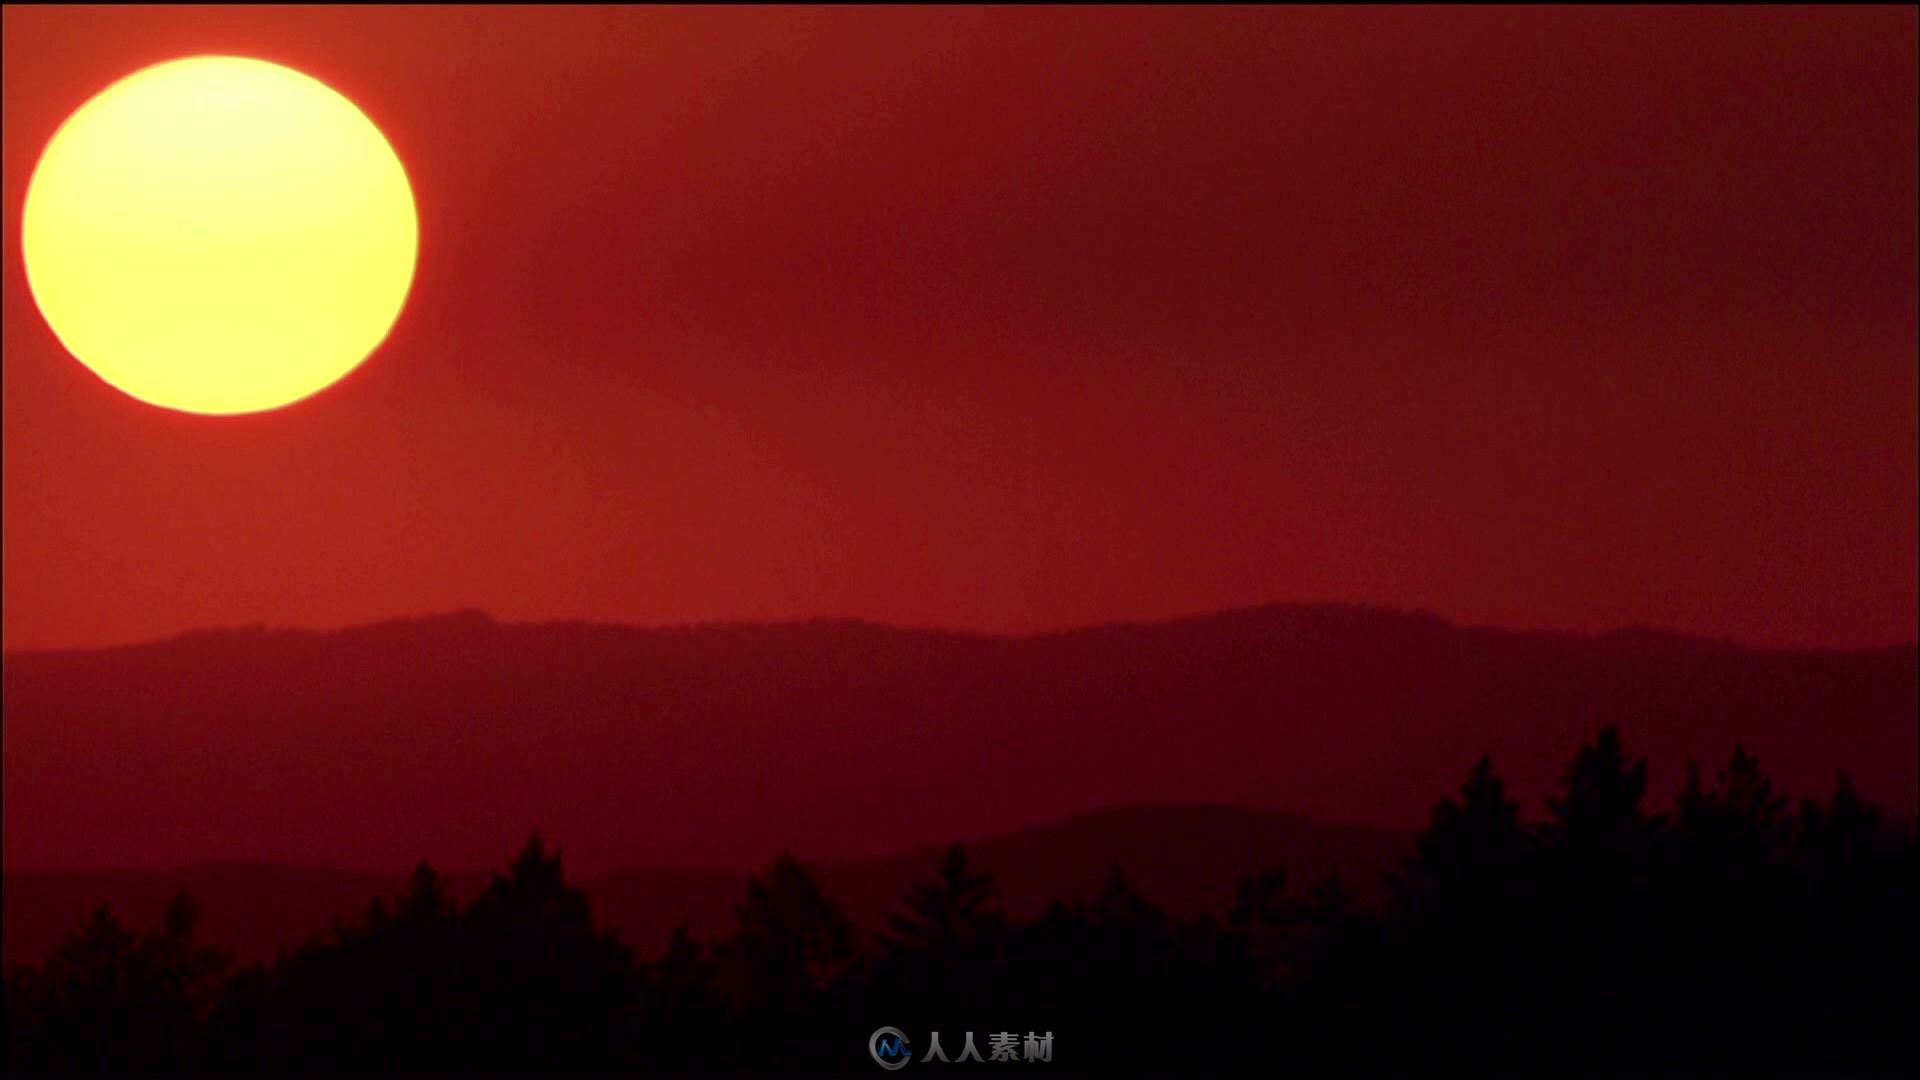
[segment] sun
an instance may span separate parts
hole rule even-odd
[[[390,332],[411,287],[418,250],[418,218],[406,171],[384,136],[351,101],[307,75],[277,64],[241,57],[197,56],[146,67],[111,85],[83,105],[57,130],[37,164],[26,194],[21,235],[29,289],[54,334],[73,356],[110,385],[143,402],[192,413],[222,415],[274,409],[318,393],[360,364]]]

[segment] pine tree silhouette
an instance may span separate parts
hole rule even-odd
[[[745,901],[736,907],[737,932],[726,950],[734,965],[735,991],[749,1008],[775,1008],[797,1001],[825,984],[853,955],[853,930],[835,902],[826,895],[813,873],[789,853],[782,852],[764,872],[749,883]]]
[[[887,916],[889,933],[882,935],[882,944],[891,951],[942,950],[965,946],[973,942],[994,891],[991,876],[972,870],[964,846],[956,843],[948,847],[941,861],[938,880],[914,884],[905,900],[905,911]]]
[[[1442,799],[1431,810],[1428,826],[1415,840],[1414,855],[1391,882],[1402,905],[1416,915],[1437,909],[1450,913],[1496,905],[1512,897],[1512,888],[1535,853],[1535,840],[1521,822],[1518,805],[1508,797],[1489,755],[1478,758],[1456,795]]]
[[[1563,776],[1563,793],[1546,800],[1551,817],[1550,832],[1554,845],[1565,852],[1603,862],[1630,857],[1643,839],[1649,822],[1641,808],[1647,781],[1647,764],[1644,759],[1630,759],[1616,727],[1605,726],[1592,744],[1581,745]]]
[[[186,1071],[201,1052],[201,1040],[230,963],[228,953],[196,940],[201,917],[197,902],[179,893],[167,903],[156,928],[141,934],[127,929],[108,907],[97,908],[63,939],[39,969],[8,973],[8,1071],[23,1074],[150,1074]]]

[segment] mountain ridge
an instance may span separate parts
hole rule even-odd
[[[668,634],[806,628],[829,628],[982,640],[1021,641],[1202,624],[1283,614],[1352,620],[1357,617],[1477,633],[1589,640],[1635,640],[1681,642],[1761,653],[1859,653],[1920,651],[1920,639],[1859,646],[1770,645],[1636,624],[1595,631],[1534,627],[1511,627],[1456,621],[1424,609],[1360,603],[1276,601],[1152,618],[1128,618],[1028,631],[996,631],[916,625],[855,616],[819,616],[779,619],[732,619],[654,623],[588,619],[502,619],[481,608],[458,608],[331,627],[281,626],[259,623],[191,629],[165,636],[100,646],[36,646],[6,649],[0,656],[25,658],[55,654],[119,652],[186,642],[270,637],[305,638],[382,633],[437,627],[477,629],[569,629]]]
[[[850,619],[651,628],[574,622],[502,623],[475,611],[333,631],[221,630],[105,650],[7,654],[4,670],[9,867],[252,857],[330,865],[393,864],[424,855],[444,864],[490,864],[533,825],[567,836],[583,865],[747,863],[782,845],[832,858],[863,858],[1118,805],[1217,802],[1392,829],[1413,829],[1483,751],[1491,754],[1524,806],[1535,807],[1577,745],[1611,722],[1652,762],[1652,801],[1669,795],[1689,757],[1712,770],[1742,741],[1793,795],[1822,794],[1845,768],[1869,795],[1904,813],[1915,799],[1917,666],[1914,646],[1844,651],[1761,649],[1656,633],[1585,635],[1461,628],[1429,614],[1347,605],[1272,605],[1174,620],[1012,636],[897,629]]]

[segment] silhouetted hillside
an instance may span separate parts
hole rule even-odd
[[[1712,760],[1739,741],[1771,763],[1788,790],[1823,791],[1841,766],[1896,815],[1912,815],[1916,796],[1916,652],[1912,646],[1870,651],[1770,651],[1642,632],[1591,637],[1460,628],[1428,616],[1342,607],[1276,606],[1166,622],[1013,637],[892,629],[849,621],[650,629],[571,623],[506,625],[472,613],[329,632],[258,630],[199,633],[136,648],[9,654],[4,665],[6,864],[13,869],[256,859],[388,869],[425,857],[447,866],[492,865],[535,823],[566,841],[570,864],[591,878],[621,866],[745,866],[784,846],[824,861],[869,857],[1120,805],[1222,802],[1406,830],[1481,751],[1498,758],[1526,812],[1536,813],[1566,745],[1610,722],[1658,763],[1650,794],[1664,799],[1679,783],[1684,759]]]
[[[1909,822],[1891,823],[1841,775],[1825,795],[1793,797],[1741,746],[1710,770],[1694,768],[1670,803],[1647,802],[1648,763],[1609,726],[1573,750],[1539,822],[1526,822],[1489,757],[1475,761],[1454,793],[1439,798],[1370,903],[1281,861],[1236,879],[1226,910],[1176,915],[1145,897],[1119,864],[1090,892],[1075,884],[1030,915],[1006,907],[1001,881],[963,845],[853,872],[863,890],[918,863],[907,889],[857,925],[828,875],[783,851],[743,883],[726,919],[646,950],[624,942],[539,832],[477,887],[460,887],[422,862],[403,883],[262,964],[241,964],[202,935],[202,904],[184,893],[143,924],[102,906],[85,914],[35,963],[5,965],[4,1051],[8,1075],[413,1076],[853,1075],[873,1060],[1060,1062],[1067,1075],[1261,1075],[1281,1048],[1289,1070],[1311,1075],[1580,1076],[1659,1073],[1686,1076],[1910,1076],[1917,849]],[[1301,822],[1201,807],[1116,812],[993,843],[1004,860],[1034,859],[1042,876],[1089,861],[1088,842],[1132,844],[1189,888],[1248,839],[1301,838]],[[883,1019],[895,1037],[882,1045],[873,1029]],[[1333,830],[1334,849],[1357,837]]]
[[[1007,912],[1032,918],[1051,900],[1095,897],[1115,864],[1126,865],[1142,895],[1179,915],[1226,914],[1237,879],[1283,863],[1303,883],[1338,875],[1363,896],[1378,889],[1381,874],[1406,852],[1406,836],[1366,828],[1322,825],[1286,815],[1210,805],[1112,810],[982,840],[971,848],[977,865],[995,876]],[[406,875],[259,863],[217,863],[167,870],[11,871],[4,878],[5,957],[11,962],[34,961],[96,907],[105,904],[137,926],[156,922],[173,896],[184,891],[202,902],[205,939],[248,961],[270,959],[280,946],[299,944],[337,918],[358,913],[371,895],[402,892]],[[581,882],[603,919],[646,955],[665,949],[675,925],[685,922],[698,934],[719,935],[729,927],[752,868],[731,869],[626,868]],[[945,848],[931,847],[883,858],[821,865],[821,878],[860,929],[874,931],[913,882],[933,877]],[[464,903],[485,886],[484,871],[449,874],[450,894]]]

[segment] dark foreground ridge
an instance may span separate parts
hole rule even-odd
[[[198,940],[196,904],[182,896],[153,928],[129,929],[105,909],[79,924],[43,964],[6,972],[5,1043],[9,1075],[420,1075],[881,1074],[867,1050],[876,1028],[899,1028],[916,1054],[931,1055],[935,1030],[954,1069],[1020,1069],[1043,1075],[1196,1074],[1909,1075],[1918,851],[1911,819],[1889,823],[1841,776],[1825,796],[1792,804],[1742,749],[1710,778],[1692,770],[1676,799],[1659,806],[1646,799],[1647,768],[1608,727],[1566,765],[1541,823],[1529,826],[1486,758],[1441,802],[1374,904],[1337,880],[1299,881],[1279,866],[1241,879],[1224,914],[1169,918],[1115,866],[1098,892],[1023,917],[1007,913],[995,883],[956,844],[870,934],[858,931],[812,869],[784,854],[746,884],[724,934],[676,933],[665,949],[639,953],[606,928],[539,835],[464,902],[424,863],[402,890],[270,962],[238,968]],[[981,1062],[962,1061],[969,1033]]]

